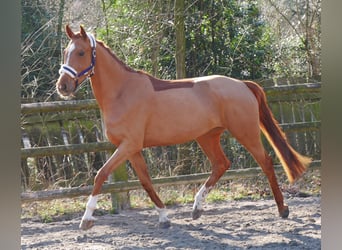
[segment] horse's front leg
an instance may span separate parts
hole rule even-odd
[[[167,212],[165,206],[158,196],[153,187],[148,171],[147,166],[141,152],[139,152],[128,158],[131,163],[143,187],[148,194],[151,199],[154,203],[159,214],[159,227],[162,228],[166,228],[170,227],[170,221],[168,217],[167,216]]]
[[[79,226],[80,229],[87,230],[91,228],[94,224],[95,218],[93,217],[93,213],[96,207],[98,196],[101,191],[102,186],[104,182],[108,179],[109,174],[110,174],[123,162],[127,159],[130,151],[128,149],[125,144],[121,144],[116,150],[113,154],[101,168],[98,172],[95,178],[94,182],[94,186],[91,194],[86,205],[86,209]]]

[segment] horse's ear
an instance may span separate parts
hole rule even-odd
[[[84,39],[87,38],[87,34],[82,25],[80,25],[80,33],[81,35]]]
[[[73,38],[75,34],[73,32],[69,26],[68,23],[65,28],[67,36],[71,39]]]

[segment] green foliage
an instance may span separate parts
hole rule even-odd
[[[186,45],[185,56],[187,77],[215,74],[221,74],[243,79],[253,79],[296,76],[311,76],[310,67],[315,74],[319,74],[318,66],[320,61],[320,24],[320,0],[299,2],[275,2],[271,0],[262,2],[251,0],[238,1],[232,0],[215,1],[203,0],[194,1],[184,0],[185,33]],[[54,99],[54,84],[58,77],[58,71],[61,60],[62,51],[68,40],[61,28],[68,22],[74,29],[83,23],[87,30],[94,32],[98,38],[103,40],[118,56],[131,67],[149,72],[158,77],[171,79],[176,77],[175,53],[176,48],[174,0],[143,0],[139,1],[127,0],[104,0],[92,2],[67,2],[59,0],[59,5],[51,0],[43,1],[30,1],[22,0],[22,72],[22,98],[44,101]],[[90,87],[81,89],[78,98],[90,98]],[[291,27],[290,23],[300,23]]]
[[[268,33],[274,38],[270,48],[274,51],[274,57],[270,59],[270,65],[274,70],[274,75],[278,77],[296,77],[320,79],[321,71],[320,66],[320,54],[321,48],[320,41],[321,27],[320,29],[321,9],[321,0],[307,0],[303,1],[291,0],[281,1],[269,0],[267,1],[260,1],[260,5],[263,11],[264,16],[269,28]]]
[[[235,1],[224,1],[220,2],[204,0],[193,3],[186,1],[185,23],[186,27],[186,71],[188,77],[213,74],[222,74],[240,78],[257,78],[269,76],[270,70],[265,69],[265,59],[272,57],[270,48],[271,38],[265,33],[266,25],[261,19],[259,10],[256,3],[252,1],[248,1],[241,4]],[[142,1],[138,6],[131,1],[118,1],[113,5],[106,3],[104,8],[107,22],[106,28],[97,29],[98,36],[104,40],[126,63],[135,68],[140,68],[166,78],[175,78],[175,46],[174,19],[171,2],[156,1],[152,4],[148,1]],[[157,72],[153,66],[153,63],[158,63]],[[159,52],[157,56],[153,56],[154,51]]]
[[[142,0],[137,6],[136,1],[102,1],[102,6],[106,20],[106,24],[96,30],[98,38],[102,40],[126,63],[132,67],[150,72],[152,71],[152,62],[151,55],[153,48],[153,44],[156,38],[156,33],[158,30],[150,28],[154,25],[153,22],[158,18],[156,11],[157,7],[154,5],[151,6],[150,1]],[[161,30],[162,26],[157,28]]]
[[[52,95],[54,88],[53,82],[58,76],[58,70],[60,63],[60,50],[54,26],[55,16],[53,16],[54,12],[48,10],[41,1],[34,1],[34,2],[22,0],[22,12],[21,59],[22,63],[21,70],[22,81],[21,96],[24,99],[36,100],[45,99]]]
[[[220,189],[213,189],[208,195],[206,199],[206,200],[209,204],[210,202],[212,203],[216,202],[225,201],[228,199],[228,195],[227,191]]]
[[[251,1],[242,2],[232,1],[224,1],[220,2],[212,1],[199,1],[191,8],[191,12],[187,17],[187,51],[189,51],[187,56],[188,70],[189,76],[220,74],[232,76],[238,78],[248,78],[252,79],[259,78],[268,74],[264,67],[265,60],[271,51],[268,49],[271,41],[264,31],[266,27],[265,23],[261,19],[260,12],[255,2]]]
[[[84,205],[86,202],[87,197],[81,197],[79,198],[56,200],[50,201],[36,202],[29,204],[22,204],[22,210],[21,219],[29,219],[34,218],[39,220],[44,223],[50,223],[58,220],[65,219],[69,219],[73,217],[75,213],[82,213],[84,210]],[[106,206],[102,205],[102,199],[97,207],[109,210],[109,205]]]

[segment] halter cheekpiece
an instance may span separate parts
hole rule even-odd
[[[68,74],[71,77],[75,80],[76,88],[82,83],[78,83],[79,76],[80,77],[85,76],[90,77],[94,75],[94,70],[96,59],[96,41],[93,35],[91,34],[87,34],[88,37],[90,41],[91,49],[92,47],[91,58],[91,62],[90,66],[85,69],[79,73],[72,67],[66,64],[62,64],[60,69],[59,70],[59,74],[61,75],[64,73]]]

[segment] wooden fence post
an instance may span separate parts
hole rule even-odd
[[[117,214],[124,209],[126,209],[130,207],[130,202],[129,191],[124,191],[126,192],[111,192],[110,195],[111,195],[112,211],[115,214]],[[109,184],[114,183],[120,181],[128,181],[128,174],[126,168],[126,161],[119,166],[117,170],[110,174],[108,178],[108,182]],[[102,118],[102,112],[101,114],[101,119],[102,133],[103,141],[108,141],[108,140],[105,134],[105,126]],[[107,161],[113,152],[107,151],[106,151],[105,155],[105,157]]]
[[[129,208],[130,208],[130,200],[129,191],[124,191],[126,192],[113,192],[111,193],[112,211],[115,215],[119,213],[123,210]],[[109,183],[112,183],[124,181],[127,182],[128,180],[128,174],[126,168],[126,163],[122,163],[118,169],[112,173],[109,177]]]

